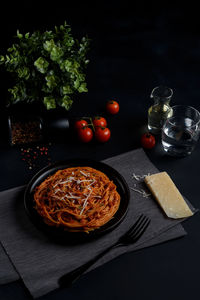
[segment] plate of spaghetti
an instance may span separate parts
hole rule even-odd
[[[99,236],[115,228],[123,219],[127,212],[129,200],[129,189],[124,179],[116,170],[104,163],[85,159],[76,159],[56,163],[56,164],[47,167],[38,172],[32,179],[26,188],[24,200],[25,208],[29,216],[35,225],[46,232],[51,234],[53,237],[70,240],[79,241],[82,237],[86,239]]]

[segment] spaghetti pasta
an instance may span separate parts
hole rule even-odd
[[[43,219],[45,223],[51,226],[61,227],[69,231],[79,231],[88,232],[96,229],[107,223],[114,215],[119,208],[120,200],[120,196],[116,189],[116,185],[102,172],[90,167],[74,167],[65,169],[59,170],[54,174],[50,176],[39,185],[36,189],[34,195],[35,208]]]

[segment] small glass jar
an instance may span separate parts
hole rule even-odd
[[[167,118],[171,117],[172,113],[172,109],[170,106],[170,101],[173,94],[173,90],[171,88],[163,86],[160,86],[153,89],[150,97],[154,99],[154,104],[149,108],[148,113],[148,130],[154,134],[158,134],[161,133],[161,130]]]
[[[31,115],[13,114],[8,117],[9,134],[10,140],[10,144],[13,145],[18,145],[34,143],[39,142],[42,140],[42,121],[40,117],[35,116]]]

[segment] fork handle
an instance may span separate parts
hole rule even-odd
[[[118,242],[114,244],[106,249],[102,252],[86,263],[77,268],[76,269],[61,277],[60,282],[59,280],[60,286],[70,286],[84,273],[97,261],[101,258],[108,252],[112,249],[122,244]]]

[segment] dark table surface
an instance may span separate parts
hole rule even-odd
[[[107,118],[112,134],[110,141],[105,144],[99,144],[95,142],[88,144],[82,144],[69,132],[64,133],[60,140],[54,141],[49,146],[49,152],[52,162],[75,157],[87,157],[100,160],[140,147],[140,136],[145,130],[147,122],[147,110],[151,103],[149,96],[152,89],[156,86],[162,84],[169,86],[174,90],[172,104],[189,104],[200,110],[200,91],[199,87],[200,77],[200,27],[195,7],[177,7],[153,6],[142,4],[131,8],[129,3],[125,1],[93,2],[93,4],[88,1],[74,4],[58,1],[51,4],[44,1],[19,1],[14,4],[3,4],[0,30],[1,36],[1,53],[10,46],[12,37],[18,28],[22,33],[38,29],[47,29],[66,20],[72,27],[74,33],[78,38],[86,34],[91,38],[90,63],[88,69],[88,93],[79,97],[74,103],[69,116],[86,116],[103,115]],[[200,222],[199,213],[183,224],[188,233],[186,237],[142,250],[121,256],[84,276],[70,288],[55,291],[40,299],[149,299],[198,299],[200,270],[200,239],[199,234]],[[169,157],[164,154],[158,139],[156,146],[153,150],[146,151],[147,155],[157,168],[168,172],[180,190],[191,202],[196,208],[200,208],[199,188],[200,145],[199,141],[192,155],[179,159]],[[1,134],[0,157],[0,191],[27,183],[38,170],[46,164],[45,160],[40,161],[40,165],[30,171],[25,162],[21,160],[21,147],[12,147],[8,144],[6,132],[7,128],[6,116],[3,106],[4,100],[8,97],[6,88],[7,80],[5,73],[1,69]],[[22,282],[18,281],[0,287],[0,299],[31,299]],[[112,117],[105,115],[105,103],[111,99],[116,99],[120,104],[120,113]]]

